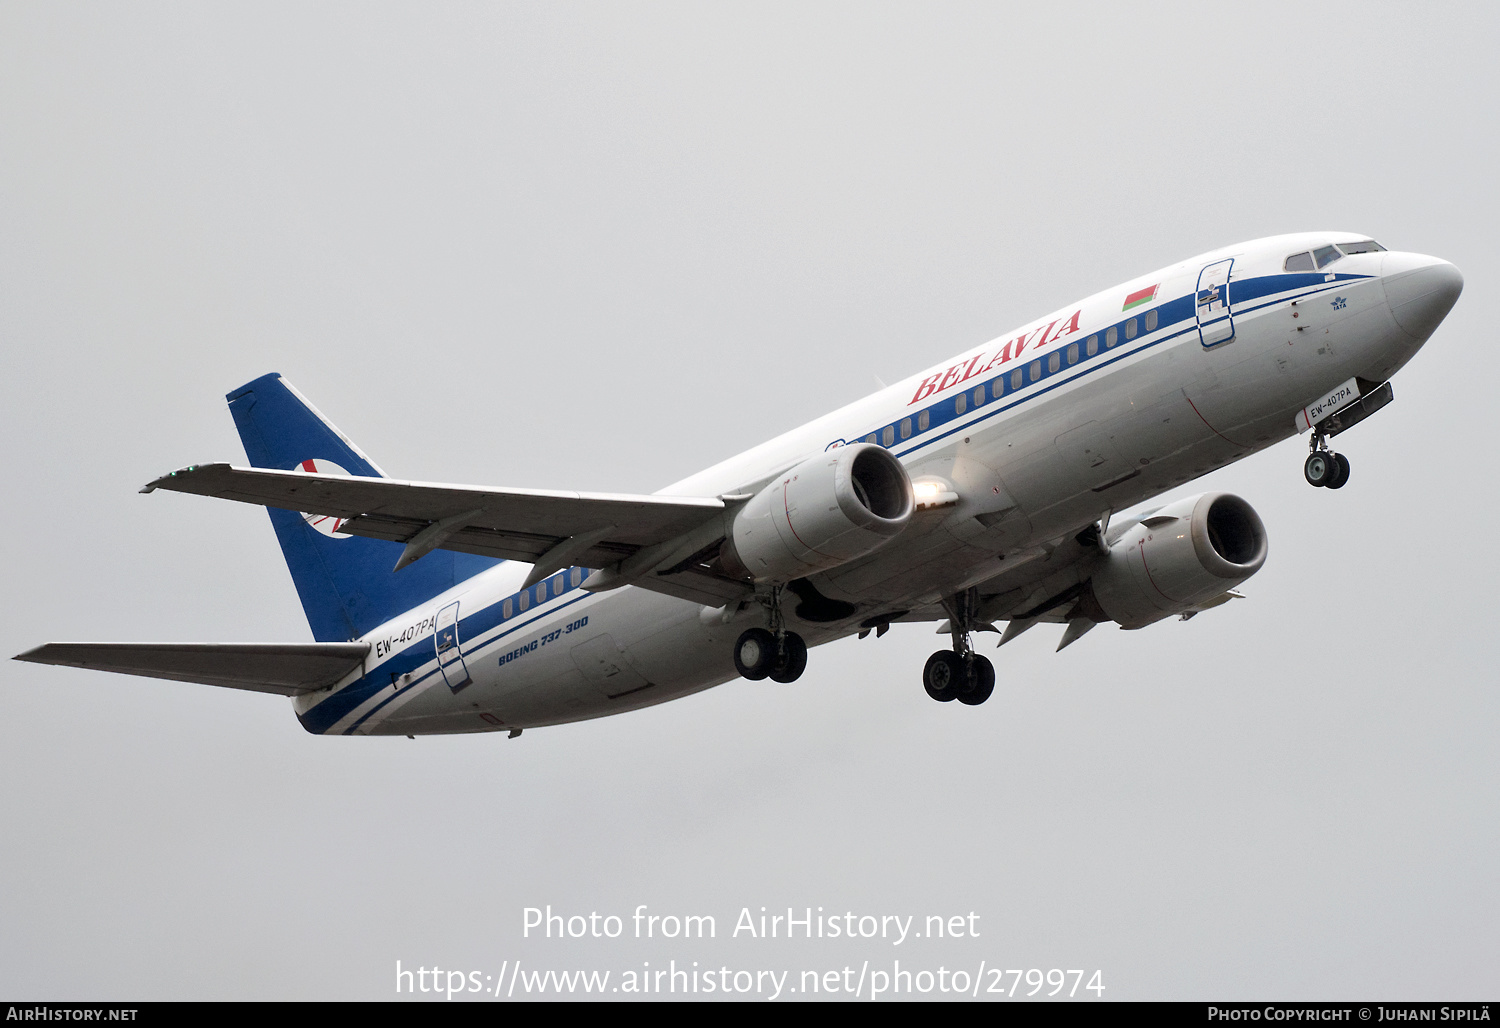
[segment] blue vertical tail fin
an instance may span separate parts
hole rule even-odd
[[[494,559],[438,549],[397,572],[391,571],[404,548],[398,543],[339,534],[339,520],[274,508],[267,508],[315,640],[340,641],[352,639],[500,562]],[[387,477],[377,466],[280,375],[272,373],[255,380],[228,394],[226,399],[251,465],[256,467],[369,477]]]

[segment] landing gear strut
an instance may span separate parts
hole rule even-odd
[[[953,649],[938,651],[928,659],[922,675],[923,686],[930,697],[940,702],[958,701],[967,705],[978,705],[986,701],[994,691],[995,672],[991,661],[973,652],[970,636],[976,625],[977,590],[970,589],[943,602],[950,616]]]
[[[1335,489],[1342,488],[1348,481],[1350,473],[1350,464],[1347,458],[1341,454],[1334,453],[1328,446],[1326,436],[1315,429],[1310,443],[1311,451],[1304,465],[1304,477],[1311,486]]]
[[[766,607],[771,630],[755,627],[746,630],[739,636],[734,649],[735,667],[742,677],[753,681],[768,678],[779,683],[796,682],[807,666],[807,645],[798,634],[785,629],[780,607],[781,587],[773,588],[769,598],[762,601]]]

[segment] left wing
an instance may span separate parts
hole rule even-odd
[[[571,564],[602,569],[637,563],[623,581],[716,606],[749,593],[748,584],[705,572],[690,558],[723,540],[720,515],[728,508],[723,498],[587,493],[440,484],[241,467],[216,463],[189,467],[158,478],[143,488],[143,493],[159,489],[210,496],[341,519],[338,532],[407,544],[395,571],[437,548],[523,561],[536,565],[527,585]]]

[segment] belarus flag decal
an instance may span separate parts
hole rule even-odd
[[[1122,309],[1122,312],[1150,302],[1155,298],[1159,283],[1129,294],[1125,299]]]

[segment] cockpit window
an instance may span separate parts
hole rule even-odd
[[[1316,270],[1311,252],[1304,252],[1288,256],[1283,269],[1288,272],[1308,272]]]
[[[1322,269],[1331,263],[1341,258],[1343,254],[1339,252],[1337,247],[1330,245],[1318,249],[1312,252],[1318,269]]]
[[[1351,243],[1340,243],[1335,245],[1346,255],[1386,251],[1386,249],[1373,239]]]

